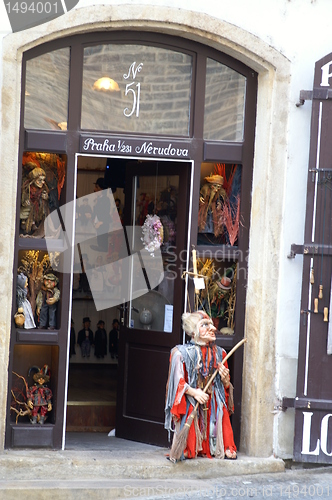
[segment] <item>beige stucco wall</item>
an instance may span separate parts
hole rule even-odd
[[[276,308],[278,289],[278,273],[285,172],[287,161],[287,146],[285,130],[287,125],[288,115],[290,64],[286,58],[257,37],[235,26],[207,15],[174,8],[140,5],[114,5],[110,6],[92,6],[71,11],[64,16],[37,28],[6,36],[3,41],[2,62],[3,71],[1,140],[0,149],[0,204],[2,231],[0,247],[0,306],[2,313],[0,320],[0,450],[4,445],[7,387],[7,375],[11,318],[12,278],[18,161],[18,127],[20,110],[21,62],[24,51],[44,42],[72,34],[98,30],[119,29],[147,30],[182,36],[206,44],[229,54],[251,67],[259,73],[257,119],[252,197],[252,208],[246,314],[246,335],[249,341],[245,348],[242,417],[242,451],[255,456],[270,456],[273,451],[273,409],[275,397],[275,340]],[[271,181],[274,171],[278,171],[278,191]]]

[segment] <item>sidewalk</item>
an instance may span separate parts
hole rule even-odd
[[[201,480],[216,478],[254,474],[284,472],[285,464],[281,459],[267,458],[254,458],[245,456],[240,453],[236,461],[200,458],[195,460],[188,460],[175,464],[166,459],[167,449],[120,439],[102,434],[67,433],[66,451],[40,450],[6,450],[0,453],[0,498],[8,500],[28,495],[36,499],[101,499],[124,498],[162,495],[167,485],[178,490],[189,480],[192,488],[201,487]]]

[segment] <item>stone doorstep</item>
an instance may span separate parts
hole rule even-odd
[[[151,453],[145,451],[136,453],[131,452],[115,453],[104,451],[91,451],[87,452],[77,451],[57,451],[41,450],[37,451],[19,450],[11,450],[0,453],[0,490],[6,489],[6,485],[14,484],[18,487],[20,482],[27,484],[36,480],[40,485],[45,479],[45,474],[55,484],[55,489],[63,482],[68,486],[76,488],[84,481],[95,481],[99,484],[101,479],[113,481],[142,480],[146,481],[167,480],[178,481],[184,478],[194,480],[202,480],[214,478],[266,473],[285,472],[285,465],[283,460],[271,457],[267,458],[258,458],[248,457],[239,453],[237,461],[200,458],[181,462],[174,464],[167,460],[165,455],[169,450],[161,448]]]
[[[203,498],[206,498],[208,493],[212,493],[216,491],[216,487],[212,485],[210,480],[188,480],[184,479],[178,480],[124,480],[120,481],[116,480],[95,480],[57,481],[44,479],[40,481],[10,481],[0,482],[0,494],[1,500],[16,500],[21,497],[25,497],[28,491],[29,498],[34,498],[38,500],[50,499],[55,500],[86,500],[84,499],[95,500],[137,498],[146,499],[173,498],[180,496],[180,498],[190,498],[191,494],[200,492]]]

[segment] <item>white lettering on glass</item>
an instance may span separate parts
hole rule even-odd
[[[330,68],[332,64],[332,61],[329,62],[321,67],[322,75],[320,86],[330,86],[329,80],[332,76],[332,72],[330,72]]]
[[[131,111],[127,106],[123,112],[126,117],[131,117],[135,113],[137,118],[139,116],[140,102],[140,83],[136,83],[135,81],[137,74],[142,70],[143,62],[136,66],[136,60],[130,66],[127,74],[123,74],[123,78],[127,80],[132,73],[133,82],[126,84],[125,96],[131,94],[132,99],[133,101]]]

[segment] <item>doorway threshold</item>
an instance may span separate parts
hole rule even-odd
[[[96,432],[70,432],[66,431],[66,439],[65,450],[78,451],[108,451],[120,456],[130,454],[134,455],[142,452],[146,453],[150,451],[154,452],[159,448],[162,452],[166,449],[157,446],[123,439],[112,436],[108,436],[108,433]]]

